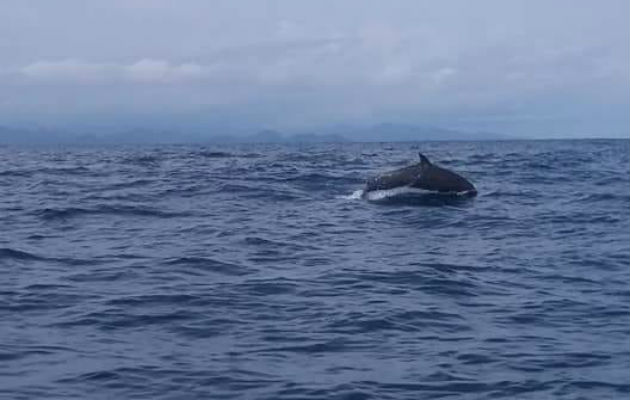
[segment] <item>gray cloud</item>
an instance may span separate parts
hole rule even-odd
[[[450,124],[473,129],[496,129],[517,133],[554,130],[555,134],[588,135],[598,123],[615,134],[625,133],[630,123],[627,110],[630,66],[627,2],[610,0],[601,4],[589,1],[537,1],[427,2],[403,1],[386,4],[378,1],[314,2],[269,1],[265,2],[118,0],[102,3],[86,3],[81,1],[27,2],[9,0],[0,19],[0,91],[0,117],[8,123],[25,124],[34,120],[46,125],[95,126],[103,120],[130,115],[148,125],[163,125],[166,118],[172,126],[186,129],[201,120],[234,119],[244,127],[310,128],[333,123],[371,123],[385,121]]]

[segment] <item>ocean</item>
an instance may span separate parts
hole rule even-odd
[[[629,140],[564,140],[554,141],[195,145],[68,147],[0,147],[0,399],[627,399],[630,393],[630,148]],[[480,192],[476,198],[406,194],[363,199],[360,191],[369,176],[416,162],[419,150],[436,163],[470,178]]]

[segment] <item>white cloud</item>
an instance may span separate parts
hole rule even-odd
[[[123,67],[126,77],[133,81],[146,82],[172,82],[183,81],[202,77],[204,73],[204,68],[198,64],[192,63],[188,63],[171,65],[166,61],[160,60],[144,59],[130,65]]]
[[[439,69],[433,73],[432,77],[434,82],[439,85],[446,82],[449,78],[453,76],[457,73],[456,69],[449,67],[445,67]]]
[[[58,61],[40,61],[33,63],[21,68],[20,72],[26,77],[36,80],[51,81],[75,81],[80,82],[99,81],[105,79],[111,78],[113,72],[116,72],[116,66],[109,64],[90,63],[75,59],[67,59]]]
[[[164,60],[144,59],[130,64],[100,63],[88,62],[76,59],[68,59],[56,61],[38,61],[25,66],[18,71],[25,77],[36,81],[59,82],[96,83],[100,82],[121,81],[152,83],[165,83],[180,82],[202,78],[205,72],[201,65],[193,63],[172,64]]]

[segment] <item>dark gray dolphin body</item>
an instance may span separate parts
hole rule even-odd
[[[423,154],[419,153],[420,162],[376,177],[370,178],[367,182],[364,193],[377,190],[385,190],[402,187],[408,187],[443,193],[463,193],[474,196],[477,192],[474,186],[468,180],[457,174],[451,171],[432,164]]]

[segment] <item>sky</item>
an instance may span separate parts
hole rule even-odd
[[[404,1],[334,0],[302,1],[118,0],[96,1],[74,0],[3,0],[0,15],[0,126],[91,132],[112,132],[130,129],[157,129],[168,132],[201,131],[235,134],[265,129],[313,132],[332,126],[368,126],[381,123],[423,124],[467,131],[485,131],[535,138],[576,137],[628,137],[630,126],[630,3],[626,0],[486,0]]]

